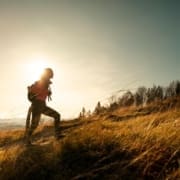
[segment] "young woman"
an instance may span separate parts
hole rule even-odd
[[[46,68],[42,74],[40,80],[37,81],[32,85],[28,87],[28,98],[31,102],[32,103],[28,113],[28,117],[27,120],[29,121],[30,119],[30,114],[32,114],[31,124],[30,125],[28,124],[29,122],[27,122],[26,127],[26,142],[27,144],[31,144],[31,137],[34,131],[37,127],[39,123],[41,115],[42,114],[55,118],[54,119],[55,135],[56,139],[59,139],[60,135],[60,114],[56,111],[46,105],[46,98],[51,99],[51,95],[50,84],[52,84],[51,79],[52,77],[53,79],[53,70],[50,68]]]

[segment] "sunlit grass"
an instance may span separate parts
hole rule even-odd
[[[22,144],[16,144],[0,150],[0,179],[31,179],[32,177],[35,179],[72,179],[73,177],[76,179],[84,178],[91,179],[95,178],[112,179],[178,179],[180,175],[179,163],[180,159],[180,111],[179,107],[167,110],[136,116],[132,116],[139,110],[132,106],[130,109],[126,108],[116,110],[110,113],[97,116],[93,116],[82,121],[78,120],[66,123],[62,123],[62,129],[66,136],[58,142],[54,140],[50,139],[46,145],[37,144],[31,148],[26,147]],[[23,131],[12,131],[0,134],[1,142],[8,137],[12,140],[22,137]],[[45,132],[52,131],[52,126],[41,126],[36,133],[43,133],[38,137],[43,139]],[[112,118],[111,114],[118,116],[128,116],[128,119],[117,121]]]

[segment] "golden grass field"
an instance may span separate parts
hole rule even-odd
[[[76,180],[81,179],[134,180],[138,179],[173,180],[180,180],[180,103],[179,99],[174,100],[169,100],[162,103],[156,103],[143,107],[139,107],[117,108],[112,111],[105,111],[98,115],[93,115],[80,120],[78,119],[61,123],[61,129],[64,136],[57,142],[53,137],[53,128],[52,124],[45,124],[40,126],[36,131],[33,138],[34,142],[34,146],[26,147],[23,143],[23,139],[24,129],[20,130],[4,131],[0,132],[0,180],[19,179],[38,179],[67,180],[72,179]]]

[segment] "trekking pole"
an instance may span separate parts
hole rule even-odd
[[[30,126],[30,122],[32,113],[32,105],[31,105],[28,110],[26,121],[26,132],[28,130]]]

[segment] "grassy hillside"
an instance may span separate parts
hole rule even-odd
[[[66,180],[72,179],[76,180],[85,179],[121,179],[125,180],[148,179],[180,179],[180,99],[176,99],[167,100],[163,102],[157,102],[144,107],[117,108],[113,110],[106,111],[98,115],[93,115],[90,117],[79,120],[78,119],[67,122],[62,122],[61,129],[64,136],[59,141],[55,141],[53,137],[53,128],[51,124],[47,124],[39,127],[34,135],[34,145],[30,147],[23,146],[23,130],[2,131],[0,134],[0,180],[13,179],[51,179],[55,180],[59,179]]]

